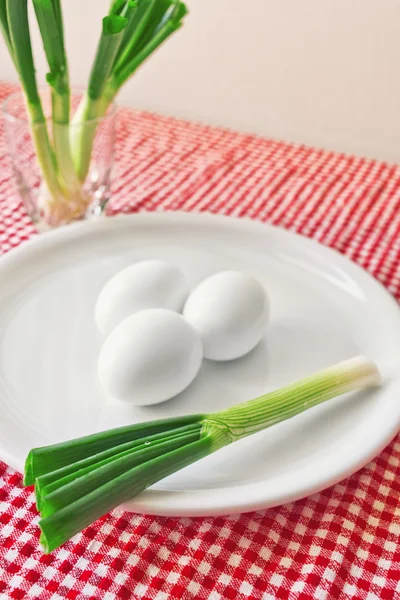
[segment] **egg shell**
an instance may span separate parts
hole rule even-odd
[[[124,402],[141,406],[160,403],[182,392],[195,378],[200,368],[202,360],[202,344],[198,333],[180,314],[164,309],[149,309],[130,316],[117,326],[106,339],[99,354],[98,365],[98,377],[102,386],[113,397]]]
[[[269,302],[268,297],[263,287],[257,279],[250,275],[239,271],[224,271],[215,274],[204,280],[194,289],[187,299],[183,313],[188,322],[199,332],[203,343],[203,354],[205,358],[217,361],[224,361],[236,359],[248,353],[259,343],[265,332],[269,315]]]
[[[126,318],[141,310],[153,308],[164,308],[180,312],[189,293],[189,288],[184,275],[178,267],[162,260],[146,260],[130,265],[116,274],[105,284],[98,297],[95,308],[95,322],[101,334],[107,335]]]

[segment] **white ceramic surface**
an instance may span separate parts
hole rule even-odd
[[[374,279],[339,254],[314,242],[288,232],[259,223],[201,214],[155,213],[84,222],[37,237],[0,258],[0,458],[19,471],[30,448],[137,421],[196,412],[206,412],[236,404],[356,354],[364,354],[376,361],[386,381],[380,390],[335,399],[286,422],[237,443],[158,483],[123,507],[148,514],[194,516],[230,513],[273,506],[306,496],[343,479],[373,458],[400,429],[400,312],[397,303]],[[217,270],[236,269],[250,272],[264,282],[271,301],[271,319],[267,335],[260,345],[246,357],[223,365],[205,361],[195,382],[177,398],[160,405],[136,408],[113,401],[104,395],[96,379],[96,362],[102,339],[96,328],[93,313],[97,294],[110,276],[133,261],[159,257],[181,266],[191,286]]]

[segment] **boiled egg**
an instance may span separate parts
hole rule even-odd
[[[180,314],[166,309],[149,309],[134,314],[120,323],[106,339],[99,354],[97,371],[99,380],[105,391],[113,397],[123,402],[142,406],[160,403],[182,392],[195,378],[200,368],[202,360],[202,344],[199,334]]]
[[[101,334],[107,335],[126,318],[141,310],[153,308],[164,308],[180,312],[189,293],[189,289],[184,275],[178,267],[161,260],[145,260],[131,265],[120,271],[107,282],[99,294],[95,307],[95,322]]]
[[[185,318],[198,332],[203,342],[203,354],[205,358],[217,361],[225,361],[238,358],[250,352],[260,341],[265,333],[269,315],[269,301],[265,290],[258,280],[252,276],[243,272],[235,271],[224,271],[215,274],[202,281],[190,294],[184,306],[183,314]]]

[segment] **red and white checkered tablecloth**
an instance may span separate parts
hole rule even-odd
[[[376,460],[342,483],[302,501],[261,512],[216,518],[167,518],[111,513],[46,557],[38,546],[38,520],[32,492],[22,488],[20,475],[0,462],[0,599],[186,600],[195,599],[273,600],[278,599],[361,600],[400,599],[400,439],[395,440]],[[397,166],[270,140],[124,109],[120,111],[117,171],[111,211],[164,210],[208,211],[252,218],[289,228],[332,246],[372,273],[400,300],[400,171]],[[0,133],[0,253],[8,251],[35,233],[15,193],[2,131]],[[1,85],[0,100],[12,88]]]

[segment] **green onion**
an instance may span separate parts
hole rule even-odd
[[[82,188],[89,172],[94,140],[99,121],[107,112],[120,88],[146,59],[173,33],[178,30],[187,11],[185,5],[179,0],[113,0],[108,13],[103,20],[103,25],[90,75],[88,87],[70,124],[70,90],[67,58],[65,48],[61,0],[32,0],[49,69],[46,79],[51,88],[52,104],[52,141],[49,136],[37,86],[29,29],[27,0],[0,0],[0,28],[11,57],[17,70],[25,96],[37,158],[43,174],[44,186],[42,208],[53,224],[73,218],[84,212],[90,200]]]
[[[34,483],[37,505],[42,517],[39,524],[42,533],[40,540],[46,553],[52,551],[98,518],[165,477],[209,455],[227,445],[303,412],[336,396],[358,389],[379,385],[380,375],[375,365],[364,357],[356,357],[273,392],[222,411],[204,415],[192,415],[143,423],[111,430],[53,445],[31,450],[26,460],[24,484],[29,485]]]
[[[183,23],[182,19],[187,15],[187,7],[179,0],[141,0],[138,5],[138,9],[134,14],[131,21],[127,26],[125,35],[108,86],[108,96],[115,96],[120,88],[137,69],[169,36],[180,28]]]
[[[6,14],[8,26],[7,34],[12,50],[12,56],[18,71],[21,84],[25,95],[28,112],[31,122],[32,135],[38,159],[47,187],[54,197],[58,197],[61,193],[60,187],[57,176],[57,167],[54,154],[49,141],[45,117],[37,87],[31,44],[28,17],[27,0],[6,0],[6,4],[2,3],[2,24]],[[3,24],[2,30],[6,29]]]
[[[46,78],[52,89],[52,120],[54,148],[63,194],[67,199],[70,195],[75,202],[80,191],[80,183],[76,175],[71,155],[69,135],[70,105],[70,92],[67,61],[64,45],[64,39],[62,15],[60,0],[33,0],[34,7],[47,60],[50,70]]]
[[[123,31],[128,21],[127,17],[111,14],[103,19],[102,35],[98,46],[97,51],[89,81],[88,94],[92,100],[96,100],[101,96],[106,82],[112,70],[114,62],[123,38]]]
[[[99,119],[104,116],[122,86],[155,50],[171,35],[181,27],[183,18],[187,13],[186,6],[179,0],[138,0],[137,4],[128,0],[116,0],[112,5],[108,16],[103,19],[103,28],[91,74],[88,88],[74,116],[71,140],[75,169],[80,180],[84,181],[88,173],[93,143]]]
[[[11,57],[15,65],[14,53],[12,45],[11,36],[8,22],[7,11],[6,0],[0,0],[0,27],[6,44]]]
[[[170,0],[144,0],[139,4],[138,8],[132,16],[124,38],[124,43],[114,67],[115,72],[124,64],[129,61],[132,56],[145,45],[152,36],[159,23],[170,6]]]
[[[90,163],[92,146],[97,126],[97,119],[104,114],[108,106],[104,104],[103,94],[105,85],[113,67],[114,61],[123,38],[123,31],[128,21],[126,17],[111,13],[103,19],[102,33],[91,73],[87,92],[74,118],[74,126],[71,133],[74,150],[74,163],[76,172],[80,180],[85,181]]]

